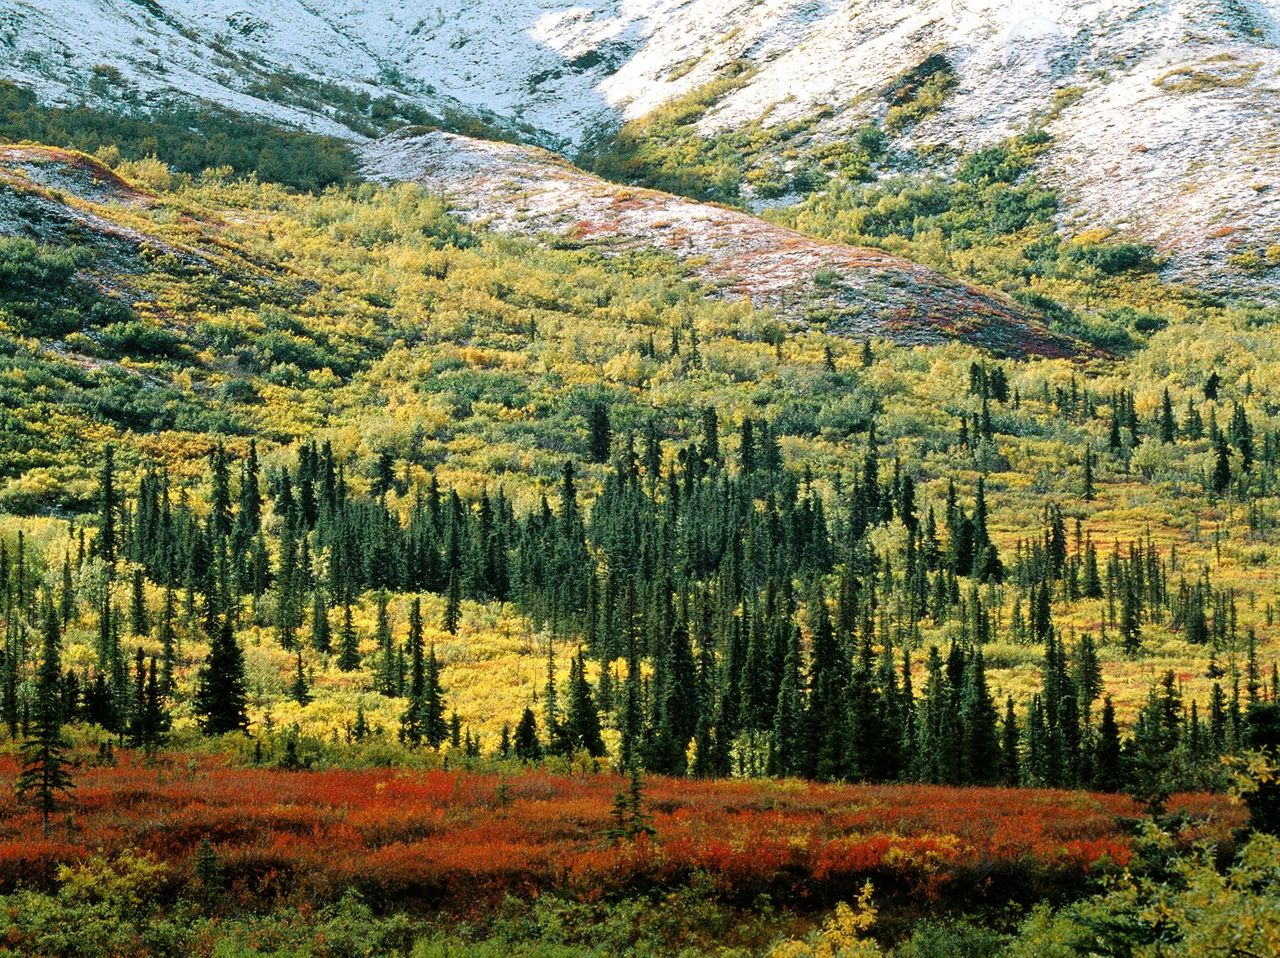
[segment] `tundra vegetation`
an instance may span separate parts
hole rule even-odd
[[[700,139],[693,125],[716,91],[666,108],[583,159],[605,174],[727,202],[789,192],[804,198],[769,215],[807,233],[887,248],[1016,298],[1052,328],[1088,343],[1076,360],[986,355],[968,343],[907,347],[884,335],[856,341],[712,294],[684,263],[654,252],[512,238],[465,223],[421,188],[360,183],[342,144],[209,115],[196,136],[181,115],[137,120],[35,109],[20,91],[4,90],[4,135],[47,142],[0,150],[0,777],[0,955],[1265,955],[1280,949],[1277,824],[1280,393],[1275,306],[1221,301],[1163,281],[1152,249],[1094,233],[1065,237],[1033,168],[1042,129],[959,159],[955,176],[877,176],[879,157],[948,93],[946,64],[904,81],[890,120],[776,166],[749,142]]]

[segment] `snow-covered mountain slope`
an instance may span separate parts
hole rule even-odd
[[[36,87],[45,98],[69,103],[122,83],[143,100],[175,91],[329,132],[351,132],[351,121],[335,103],[344,91],[396,98],[439,116],[450,111],[485,115],[496,125],[521,125],[523,138],[571,153],[590,138],[717,79],[732,65],[750,64],[747,78],[715,103],[700,122],[707,134],[751,121],[812,120],[819,137],[838,138],[867,120],[885,118],[894,80],[931,57],[943,56],[954,79],[939,107],[900,134],[899,145],[972,149],[1023,129],[1037,117],[1057,139],[1041,161],[1043,176],[1061,193],[1068,228],[1109,227],[1158,244],[1178,273],[1211,286],[1254,290],[1280,287],[1280,266],[1229,267],[1228,257],[1265,255],[1280,219],[1280,0],[667,0],[139,0],[0,0],[0,75]]]
[[[662,4],[643,1],[615,11],[579,55],[559,41],[560,30],[579,16],[603,16],[618,3],[604,3],[594,12],[555,0],[438,0],[424,4],[407,0],[39,0],[0,0],[0,71],[4,77],[35,88],[51,102],[68,103],[91,97],[117,81],[101,68],[117,69],[122,83],[146,99],[173,93],[204,98],[241,110],[331,133],[351,133],[331,109],[335,91],[301,90],[289,78],[300,77],[378,98],[390,94],[434,113],[456,110],[527,125],[527,136],[553,146],[573,145],[616,113],[596,87],[641,44],[638,15]]]
[[[723,295],[746,298],[757,306],[773,309],[782,320],[800,327],[819,318],[830,331],[861,338],[878,335],[904,343],[937,343],[956,338],[1005,355],[1069,356],[1087,352],[1079,344],[1050,332],[1021,307],[884,251],[815,240],[738,211],[649,190],[621,186],[596,178],[537,148],[474,139],[441,132],[405,132],[362,146],[366,176],[379,181],[416,181],[447,197],[457,213],[497,230],[597,244],[608,250],[642,247],[666,251],[691,264],[696,275]]]

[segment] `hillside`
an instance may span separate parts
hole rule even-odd
[[[1276,0],[1067,1],[476,0],[19,0],[0,5],[0,954],[109,958],[1045,958],[1280,955],[1280,174]]]
[[[1153,423],[1165,387],[1178,411],[1200,403],[1203,421],[1228,421],[1234,400],[1246,403],[1260,437],[1271,433],[1267,385],[1280,362],[1274,343],[1249,315],[1207,310],[1151,336],[1137,358],[1092,368],[1034,355],[1007,365],[1010,391],[986,420],[970,366],[985,359],[975,342],[939,337],[926,327],[912,336],[874,336],[869,368],[862,340],[817,322],[786,323],[721,289],[714,245],[690,252],[631,240],[644,216],[692,216],[718,225],[689,232],[689,238],[735,236],[745,214],[603,183],[535,152],[432,135],[370,147],[392,173],[467,187],[446,202],[409,184],[364,185],[316,196],[224,179],[178,177],[153,161],[107,166],[82,154],[42,147],[5,147],[0,183],[5,285],[0,508],[22,515],[75,515],[94,508],[97,466],[105,443],[117,444],[122,470],[160,464],[198,499],[207,496],[208,454],[224,443],[242,457],[253,438],[268,469],[292,468],[299,442],[331,441],[357,493],[366,496],[390,467],[405,491],[393,500],[399,513],[432,475],[470,499],[497,488],[523,514],[556,492],[565,458],[577,461],[586,502],[594,501],[613,467],[592,459],[592,417],[603,407],[616,434],[651,443],[647,469],[680,469],[714,409],[729,448],[749,418],[774,435],[787,469],[808,471],[837,515],[873,421],[884,456],[915,477],[921,506],[945,516],[947,484],[986,481],[992,537],[1007,555],[1040,526],[1046,504],[1065,502],[1099,544],[1152,537],[1157,549],[1186,565],[1225,555],[1214,576],[1245,595],[1263,588],[1271,547],[1263,527],[1223,544],[1221,531],[1244,508],[1211,495],[1213,444],[1190,432],[1168,447],[1128,427],[1108,452],[1108,424],[1132,389],[1141,419]],[[439,646],[455,709],[490,743],[538,686],[540,621],[475,592],[456,639],[439,626],[444,597],[428,598],[429,634]],[[1132,716],[1159,667],[1177,667],[1188,690],[1207,695],[1206,649],[1187,643],[1175,619],[1149,622],[1150,649],[1136,660],[1111,641],[1100,650],[1103,673],[1122,715]],[[330,662],[313,662],[318,699],[302,722],[317,732],[339,728],[358,704],[385,727],[394,725],[397,701],[365,690]],[[1023,639],[987,646],[997,695],[1035,687],[1039,649]],[[245,624],[253,675],[276,695],[288,686],[291,659],[271,640],[270,613]],[[1114,606],[1077,598],[1058,612],[1084,632],[1114,619]],[[1079,500],[1084,448],[1095,448],[1096,502]],[[31,532],[53,563],[64,532],[40,519]],[[373,597],[355,606],[362,650],[372,650]],[[1260,601],[1240,618],[1261,632],[1265,657],[1275,642]],[[988,596],[1002,622],[1027,598],[1022,588]],[[1221,400],[1202,404],[1201,384],[1216,371],[1226,383]],[[945,641],[960,624],[940,613],[926,635]],[[585,218],[612,233],[609,243],[576,234]],[[89,619],[73,641],[90,662]],[[253,714],[288,714],[269,694]],[[574,637],[552,635],[563,667]],[[193,670],[203,641],[191,635],[185,664]],[[826,255],[859,255],[834,244],[813,244]]]
[[[754,307],[771,310],[790,326],[804,328],[816,322],[828,332],[857,339],[880,337],[905,344],[962,340],[1000,355],[1066,357],[1090,352],[1071,339],[1049,332],[1034,312],[882,251],[820,241],[725,207],[699,203],[657,191],[619,187],[582,172],[540,150],[440,133],[405,133],[367,144],[362,149],[365,175],[380,182],[414,181],[441,195],[466,219],[499,231],[600,246],[604,249],[657,249],[691,264],[693,274],[724,296],[746,298]]]
[[[426,11],[400,0],[308,4],[279,0],[264,4],[52,0],[0,10],[0,39],[11,51],[2,76],[33,87],[51,102],[90,101],[138,111],[167,97],[196,98],[318,130],[362,138],[406,120],[483,128],[571,153],[682,98],[715,87],[719,92],[696,128],[707,137],[758,126],[766,133],[799,125],[765,151],[786,169],[871,122],[886,125],[894,146],[881,171],[950,170],[955,158],[1043,121],[1056,142],[1038,163],[1044,179],[1064,197],[1060,218],[1069,231],[1102,228],[1157,245],[1175,275],[1213,289],[1274,295],[1277,270],[1270,226],[1280,211],[1280,122],[1268,104],[1279,82],[1277,6],[1268,0],[1182,0],[1046,6],[990,2],[901,4],[880,0],[851,6],[810,0],[586,3],[523,0],[494,7],[448,0]],[[211,57],[203,44],[216,37]]]

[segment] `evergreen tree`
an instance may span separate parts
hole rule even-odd
[[[456,634],[460,623],[461,613],[461,598],[460,585],[456,569],[450,572],[448,583],[443,623],[444,630],[451,634]]]
[[[1139,714],[1134,727],[1131,748],[1129,793],[1154,816],[1162,815],[1167,798],[1182,784],[1177,754],[1180,737],[1181,699],[1172,671],[1167,671],[1157,686],[1149,692],[1147,702]]]
[[[619,791],[615,797],[612,815],[613,824],[607,833],[609,837],[622,840],[634,841],[642,834],[652,836],[655,831],[644,808],[643,787],[639,767],[632,765],[629,770],[628,788],[625,792]]]
[[[236,525],[244,541],[257,534],[261,527],[261,514],[262,500],[259,463],[255,439],[251,438],[247,457],[241,474]]]
[[[21,767],[16,782],[17,796],[33,803],[41,813],[44,832],[48,833],[50,816],[58,807],[59,796],[67,796],[74,785],[71,774],[71,763],[67,755],[68,745],[62,731],[64,716],[61,692],[62,674],[60,658],[60,627],[51,601],[46,597],[45,603],[41,655],[35,678],[35,697],[32,709],[29,735],[21,745]]]
[[[1131,579],[1127,577],[1121,587],[1121,617],[1119,629],[1122,646],[1127,654],[1136,655],[1141,647],[1142,632],[1141,625],[1141,600],[1137,590]]]
[[[557,683],[555,675],[555,658],[553,644],[548,640],[546,675],[543,704],[544,708],[544,721],[546,728],[546,752],[551,755],[562,755],[570,751],[566,740],[564,728],[560,721]]]
[[[423,732],[428,743],[434,748],[440,747],[448,736],[448,729],[445,717],[445,691],[441,683],[441,670],[437,659],[434,643],[429,649],[425,666],[424,687],[422,698],[422,716]]]
[[[328,609],[323,590],[317,587],[313,592],[311,623],[311,634],[310,638],[312,647],[315,651],[323,655],[327,655],[331,652],[332,636],[328,613]]]
[[[1000,751],[996,711],[987,684],[982,649],[977,649],[967,658],[959,715],[961,731],[960,779],[967,784],[993,784],[1000,778],[1000,771],[997,761]]]
[[[1232,475],[1231,471],[1230,452],[1225,437],[1220,435],[1215,442],[1215,462],[1210,482],[1210,488],[1215,495],[1224,495],[1230,487]]]
[[[942,661],[936,646],[931,646],[926,664],[928,677],[920,707],[918,738],[915,760],[915,773],[918,779],[927,783],[957,784],[960,776],[960,732],[954,705],[952,688],[944,672]]]
[[[1101,579],[1099,572],[1096,547],[1090,539],[1086,543],[1084,562],[1084,568],[1082,586],[1082,593],[1085,598],[1096,599],[1104,596]]]
[[[804,756],[803,724],[804,716],[799,670],[799,639],[793,632],[784,660],[776,705],[769,758],[769,773],[778,776],[790,776],[798,774],[803,766]]]
[[[589,422],[588,454],[591,462],[606,463],[609,459],[612,443],[612,428],[607,406],[601,402],[596,402],[590,407]]]
[[[1008,695],[1006,702],[1006,708],[1001,731],[1001,783],[1009,787],[1017,787],[1020,782],[1020,771],[1021,763],[1019,751],[1020,738],[1019,729],[1014,707],[1014,698]]]
[[[377,663],[374,686],[376,690],[389,697],[397,695],[399,691],[397,663],[389,615],[388,598],[386,590],[379,590],[377,597],[375,637],[377,648]]]
[[[339,634],[339,649],[337,665],[340,670],[348,672],[358,670],[361,663],[358,645],[358,640],[353,623],[351,605],[349,600],[343,603],[343,619]]]
[[[1122,756],[1120,735],[1111,698],[1108,694],[1104,700],[1100,723],[1094,749],[1093,772],[1092,786],[1097,790],[1111,792],[1118,791],[1122,783]]]
[[[1274,769],[1280,761],[1280,703],[1259,701],[1251,704],[1246,713],[1243,743],[1244,749],[1262,756]],[[1258,781],[1252,790],[1243,796],[1250,813],[1250,826],[1253,830],[1280,836],[1280,782],[1273,777],[1269,780]]]
[[[236,731],[247,731],[248,723],[246,686],[243,653],[235,639],[231,622],[227,618],[213,637],[207,658],[199,670],[193,707],[203,731],[209,735],[219,735]]]
[[[133,712],[130,724],[130,740],[135,747],[142,748],[149,754],[154,754],[163,743],[171,725],[171,719],[164,702],[164,694],[158,675],[156,659],[151,657],[148,665],[140,646],[136,651],[135,668],[135,690],[133,700]]]
[[[1171,398],[1168,388],[1165,388],[1163,392],[1159,425],[1159,438],[1161,442],[1167,444],[1172,443],[1176,440],[1177,431]]]
[[[69,550],[64,556],[64,561],[62,567],[62,584],[60,598],[60,607],[62,623],[64,629],[68,626],[76,611],[77,603],[76,591],[72,573],[70,554]]]
[[[114,447],[109,444],[103,449],[103,460],[99,475],[98,507],[99,511],[99,527],[95,545],[97,554],[107,565],[110,570],[114,566],[118,550],[117,527],[117,515],[119,507],[115,485],[114,458]]]
[[[625,681],[622,708],[619,724],[621,733],[619,758],[623,767],[627,767],[639,761],[639,754],[643,729],[643,708],[641,700],[640,669],[634,633],[628,630],[627,657],[628,661],[627,676]]]
[[[566,739],[574,750],[584,750],[593,757],[602,757],[606,751],[601,734],[600,720],[591,689],[585,675],[585,665],[581,650],[571,661],[569,677],[568,704],[564,726]]]
[[[163,695],[172,695],[176,687],[174,674],[177,663],[176,606],[176,598],[173,587],[166,585],[159,629],[159,635],[161,646],[161,658],[160,687]]]
[[[407,642],[410,661],[409,672],[408,703],[401,720],[402,731],[405,738],[411,745],[419,745],[426,736],[425,699],[427,680],[420,598],[415,596],[410,604]]]
[[[132,698],[132,707],[129,719],[129,734],[130,744],[134,747],[142,747],[144,741],[146,670],[146,664],[143,649],[139,646],[135,651],[134,682],[134,690]]]
[[[166,693],[158,673],[156,660],[153,655],[149,661],[145,694],[144,721],[144,746],[153,753],[163,745],[172,724],[172,719],[165,702]]]
[[[540,760],[542,756],[542,748],[539,739],[536,719],[531,708],[526,707],[516,728],[513,741],[513,750],[517,758],[527,762],[534,762]]]
[[[301,649],[296,650],[295,672],[289,690],[289,695],[299,706],[306,706],[312,699],[308,680],[304,668]]]
[[[135,569],[132,574],[131,591],[131,631],[138,636],[146,636],[149,632],[149,620],[146,609],[143,574],[141,569]]]

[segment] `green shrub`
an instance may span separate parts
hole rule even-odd
[[[124,159],[139,160],[154,154],[179,172],[197,174],[208,168],[227,167],[242,176],[251,175],[301,190],[315,190],[354,179],[355,158],[347,144],[337,138],[287,130],[205,103],[157,108],[141,115],[98,110],[83,106],[67,108],[39,104],[33,91],[0,80],[0,142],[32,141],[94,153],[104,147],[115,146]]]

